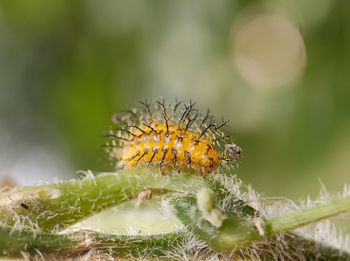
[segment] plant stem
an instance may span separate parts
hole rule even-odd
[[[330,247],[312,240],[305,239],[289,230],[336,215],[350,210],[350,198],[345,198],[283,216],[269,219],[264,219],[260,217],[259,213],[244,202],[230,195],[230,204],[223,214],[216,206],[214,196],[218,196],[219,200],[224,201],[229,192],[218,183],[210,182],[195,173],[184,171],[180,174],[172,174],[162,175],[158,168],[132,168],[113,173],[102,174],[95,177],[91,175],[83,179],[58,184],[19,188],[0,194],[0,222],[13,228],[0,226],[0,254],[10,257],[18,255],[22,250],[33,254],[37,250],[44,254],[75,255],[81,255],[89,249],[119,257],[134,256],[163,257],[174,248],[183,244],[186,238],[186,232],[180,232],[152,235],[109,235],[81,230],[75,233],[67,234],[52,234],[46,232],[61,230],[92,215],[135,198],[145,189],[151,190],[155,194],[163,194],[169,192],[177,192],[182,194],[174,193],[171,202],[176,216],[185,226],[189,226],[197,237],[206,242],[209,247],[218,252],[229,253],[238,248],[264,243],[270,247],[278,243],[277,238],[267,239],[282,232],[286,232],[282,237],[289,250],[285,254],[289,256],[293,255],[290,250],[294,250],[295,256],[302,251],[308,259],[319,255],[329,260],[350,260],[350,254],[346,253],[341,254],[340,250]],[[194,196],[199,190],[203,191],[197,195],[205,195],[201,208],[205,215],[201,211]],[[263,249],[258,250],[259,255],[270,258],[272,251],[265,255]],[[216,193],[209,193],[209,188],[213,189]]]
[[[37,232],[25,230],[18,230],[0,226],[0,256],[4,256],[12,258],[21,256],[21,252],[25,252],[34,255],[39,254],[45,256],[55,255],[55,257],[74,256],[81,256],[91,249],[95,249],[100,254],[107,254],[116,257],[126,257],[130,256],[135,257],[150,256],[150,252],[153,256],[162,257],[166,256],[167,252],[181,244],[185,238],[185,233],[180,231],[179,232],[151,235],[113,235],[87,231],[81,231],[70,234],[54,234],[43,232]]]
[[[192,196],[185,196],[172,201],[175,214],[178,218],[185,226],[189,226],[197,237],[207,243],[209,247],[216,251],[224,253],[229,253],[238,248],[250,245],[254,242],[262,241],[269,237],[285,231],[311,223],[350,210],[349,198],[339,200],[312,208],[300,211],[292,214],[270,219],[258,220],[259,224],[253,222],[239,217],[239,213],[227,212],[225,213],[228,217],[219,228],[214,226],[204,218],[198,207],[196,198]],[[314,241],[302,238],[296,234],[289,232],[284,237],[288,243],[288,248],[303,252],[309,255],[318,255],[327,257],[319,260],[350,260],[350,254]],[[261,225],[260,231],[256,228]],[[286,254],[291,255],[288,251]]]
[[[164,193],[170,191],[188,194],[195,193],[201,187],[208,186],[206,180],[199,176],[192,173],[182,172],[181,175],[175,174],[162,175],[158,168],[133,168],[120,171],[116,173],[108,173],[100,175],[58,184],[19,188],[15,188],[8,192],[0,193],[0,221],[8,226],[38,228],[44,231],[61,230],[89,216],[133,198],[137,198],[138,193],[146,188],[156,192]]]
[[[19,230],[8,227],[4,227],[0,226],[0,256],[12,257],[16,257],[20,256],[22,252],[36,253],[36,249],[40,250],[40,252],[47,253],[62,253],[67,251],[72,254],[74,249],[81,248],[79,245],[80,241],[76,238],[72,238],[71,236],[58,234],[52,234],[41,232],[36,232],[25,230]]]
[[[314,222],[340,214],[346,212],[350,210],[350,197],[346,197],[346,198],[335,200],[329,203],[321,204],[317,206],[305,209],[288,214],[283,216],[270,219],[265,222],[265,230],[267,235],[269,235],[292,229],[303,226],[310,223]]]

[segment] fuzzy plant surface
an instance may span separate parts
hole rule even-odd
[[[318,241],[307,233],[295,229],[350,211],[350,197],[346,196],[316,204],[309,204],[296,210],[287,206],[283,208],[264,204],[253,190],[244,187],[238,177],[222,174],[211,175],[204,178],[194,170],[184,170],[179,173],[170,171],[164,174],[156,167],[143,167],[121,170],[114,173],[103,173],[95,175],[88,171],[83,178],[55,184],[30,187],[16,188],[0,193],[0,256],[6,258],[25,258],[54,260],[81,259],[79,258],[106,260],[116,259],[183,260],[342,260],[350,260],[350,255],[344,242],[334,242],[334,236],[328,240]],[[126,233],[110,232],[86,225],[87,221],[115,207],[121,212],[129,214],[129,220],[136,216],[139,224],[147,223],[147,216],[139,214],[140,209],[146,211],[157,208],[159,215],[171,216],[167,224],[168,228],[160,232],[155,229],[134,231],[130,230]],[[118,222],[118,215],[114,215],[114,221]]]

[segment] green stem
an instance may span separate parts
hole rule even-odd
[[[115,257],[124,257],[128,256],[137,257],[166,257],[168,253],[169,253],[183,244],[185,240],[186,236],[186,232],[182,231],[167,233],[148,235],[111,235],[96,233],[91,234],[91,236],[96,242],[93,247],[97,249],[103,253],[108,253]]]
[[[82,241],[77,238],[72,238],[71,236],[58,234],[52,234],[41,232],[35,232],[26,230],[19,230],[8,227],[4,227],[0,226],[0,256],[13,257],[17,257],[21,255],[21,252],[27,252],[33,254],[37,253],[36,249],[41,252],[54,254],[59,253],[66,253],[64,252],[74,253],[74,249],[80,248],[79,243]]]
[[[89,216],[133,198],[137,198],[138,193],[146,188],[156,192],[166,192],[170,191],[188,194],[195,193],[201,187],[208,186],[206,181],[201,177],[192,173],[170,174],[162,175],[158,168],[133,168],[120,171],[116,173],[108,173],[100,175],[53,185],[47,185],[32,187],[16,188],[4,193],[0,193],[0,221],[9,226],[16,225],[20,227],[39,228],[44,231],[61,230]]]
[[[91,249],[95,249],[100,254],[107,254],[116,257],[126,257],[130,256],[135,257],[149,256],[162,257],[166,256],[168,251],[179,246],[184,240],[185,236],[184,232],[169,233],[152,235],[112,235],[87,231],[81,231],[71,234],[54,234],[43,232],[37,232],[25,230],[17,230],[12,228],[0,226],[0,256],[12,258],[21,256],[21,252],[29,253],[31,256],[40,254],[46,257],[52,255],[56,257],[75,256],[81,256]]]
[[[302,210],[289,214],[283,216],[270,219],[265,222],[265,230],[267,235],[269,235],[289,230],[306,225],[310,223],[314,222],[340,214],[346,212],[350,210],[350,197],[346,197],[346,198],[335,200],[329,203],[322,204],[317,206]]]
[[[311,223],[350,210],[349,198],[343,199],[288,215],[276,218],[268,219],[256,219],[255,222],[244,219],[237,213],[232,212],[226,213],[227,217],[219,228],[215,227],[207,220],[203,216],[197,205],[197,201],[195,197],[191,196],[185,196],[171,202],[174,208],[174,213],[183,224],[190,227],[196,236],[207,243],[209,247],[218,252],[229,253],[236,249],[264,240],[269,237],[285,231]],[[301,251],[309,256],[314,255],[326,256],[326,259],[319,260],[350,260],[350,253],[343,253],[339,250],[314,241],[305,239],[288,231],[284,238],[288,244],[289,249],[295,249],[296,252]],[[291,255],[290,250],[285,253]],[[260,254],[266,254],[263,250]],[[259,231],[256,227],[261,226]],[[296,217],[301,216],[301,218]]]

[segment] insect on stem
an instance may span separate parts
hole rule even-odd
[[[174,105],[167,104],[163,98],[152,103],[145,101],[139,101],[143,106],[143,110],[131,110],[131,116],[126,116],[127,119],[140,114],[135,111],[145,113],[134,121],[122,122],[121,129],[117,129],[105,136],[115,139],[121,140],[124,142],[117,142],[113,140],[114,144],[106,146],[114,148],[108,151],[111,158],[121,159],[117,166],[123,166],[127,168],[137,166],[142,164],[146,166],[155,165],[160,166],[163,174],[165,168],[172,167],[179,171],[183,168],[187,167],[197,169],[202,175],[215,171],[223,162],[239,160],[239,154],[238,147],[230,146],[226,148],[227,156],[220,153],[218,147],[222,145],[219,141],[230,138],[222,134],[220,136],[218,130],[229,122],[222,119],[220,124],[216,124],[208,109],[204,117],[199,114],[198,109],[194,107],[195,103],[191,101],[184,105],[183,112],[177,115],[177,110],[182,103],[176,100]]]

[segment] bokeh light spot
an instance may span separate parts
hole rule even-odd
[[[237,21],[234,26],[233,35],[233,49],[234,61],[241,76],[254,86],[263,87],[277,87],[282,86],[297,78],[302,72],[306,64],[306,53],[303,39],[297,27],[285,18],[276,14],[257,13],[254,15],[242,15]]]

